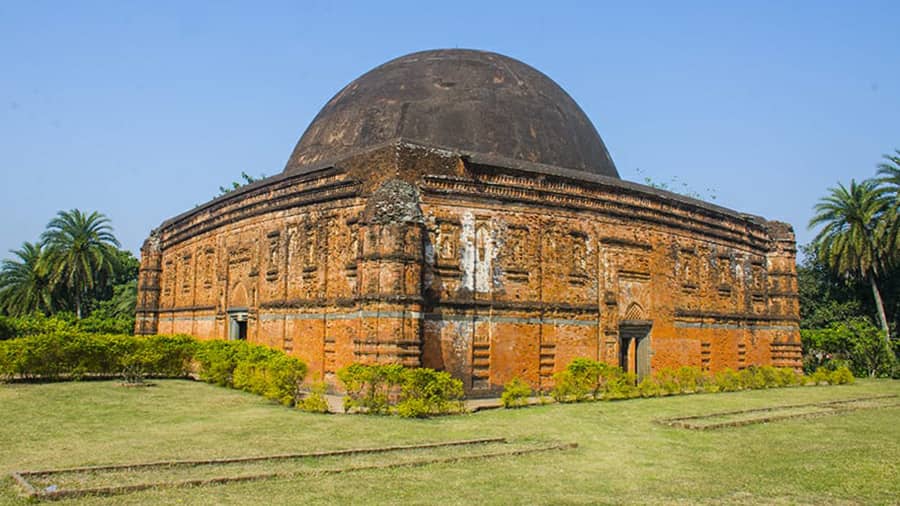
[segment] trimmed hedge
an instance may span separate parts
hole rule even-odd
[[[308,370],[305,363],[278,350],[241,341],[231,341],[214,340],[203,342],[197,351],[195,358],[199,366],[198,374],[201,380],[223,386],[244,390],[279,402],[286,405],[295,405],[300,399],[299,387]]]
[[[367,365],[355,363],[339,370],[336,374],[347,392],[344,401],[345,410],[373,414],[398,414],[404,417],[425,417],[462,411],[463,383],[448,373],[426,368],[406,368],[396,364],[380,365]]]
[[[131,335],[134,327],[134,318],[111,318],[103,316],[100,312],[95,311],[86,317],[79,320],[73,313],[61,312],[48,316],[38,312],[28,315],[16,317],[0,316],[0,340],[19,338],[35,335],[62,333],[92,333],[114,335]]]
[[[132,336],[61,332],[35,335],[0,342],[0,377],[11,378],[59,380],[68,378],[78,380],[87,375],[122,375],[137,374],[141,376],[174,377],[185,377],[190,371],[192,358],[198,345],[197,341],[188,336],[159,336],[137,337]]]
[[[714,374],[706,373],[695,367],[682,367],[674,369],[663,369],[637,383],[634,374],[624,372],[621,368],[585,358],[576,358],[562,371],[554,375],[555,385],[550,395],[559,402],[580,402],[588,400],[609,400],[639,397],[653,397],[701,392],[730,392],[742,390],[771,388],[804,385],[853,383],[853,375],[848,368],[842,367],[832,371],[821,369],[811,376],[806,377],[790,368],[776,368],[769,366],[751,366],[739,371],[725,369]]]
[[[139,336],[95,334],[75,332],[56,332],[0,341],[0,378],[7,379],[13,378],[54,380],[67,379],[78,380],[88,375],[99,376],[120,376],[128,382],[139,382],[145,377],[167,377],[184,378],[196,371],[201,380],[223,386],[245,390],[288,405],[295,404],[299,399],[299,386],[308,370],[303,362],[280,351],[242,341],[198,341],[189,336]]]

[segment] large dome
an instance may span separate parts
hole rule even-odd
[[[301,138],[288,161],[285,171],[340,158],[352,152],[397,139],[416,141],[429,145],[550,165],[618,178],[617,170],[595,128],[576,102],[556,83],[536,69],[509,57],[489,52],[453,49],[418,52],[392,60],[368,72],[346,86],[323,107]]]

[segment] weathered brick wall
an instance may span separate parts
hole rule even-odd
[[[271,178],[164,223],[143,249],[137,333],[187,333],[206,339],[228,337],[230,314],[246,310],[248,340],[284,349],[308,362],[312,377],[334,381],[333,372],[354,361],[393,362],[445,369],[464,381],[470,393],[494,391],[516,375],[541,388],[552,385],[552,374],[580,355],[618,364],[627,328],[650,328],[649,347],[640,353],[634,340],[625,354],[632,368],[639,352],[653,370],[689,364],[711,370],[759,364],[799,367],[798,315],[794,239],[789,226],[739,214],[640,186],[600,177],[582,181],[563,170],[506,165],[432,148],[397,142],[317,171]]]

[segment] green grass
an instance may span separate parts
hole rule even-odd
[[[780,404],[776,406],[746,410],[718,412],[697,416],[660,420],[667,425],[678,427],[700,429],[704,428],[717,429],[733,427],[756,423],[764,423],[784,420],[790,418],[800,417],[827,416],[842,414],[849,410],[886,408],[900,406],[900,398],[896,395],[860,397],[843,400],[818,403],[808,403],[793,405]]]
[[[897,503],[900,489],[900,407],[864,410],[811,419],[799,419],[704,432],[667,427],[652,423],[652,419],[875,395],[900,394],[900,381],[862,381],[848,386],[799,388],[567,405],[549,405],[516,410],[497,410],[430,420],[308,414],[282,407],[249,394],[186,381],[158,381],[156,387],[127,389],[112,382],[0,385],[0,472],[179,459],[207,459],[502,436],[521,446],[550,441],[578,441],[578,449],[504,458],[313,477],[305,476],[180,489],[163,488],[123,495],[62,500],[58,504],[290,504],[309,503],[546,504],[722,503],[737,504],[880,504]],[[8,477],[0,483],[0,504],[28,504]],[[270,464],[250,470],[279,471]],[[133,483],[136,476],[121,476],[122,483]],[[179,472],[164,476],[181,480]],[[110,476],[97,477],[106,484]]]

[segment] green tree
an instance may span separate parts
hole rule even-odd
[[[99,311],[103,317],[118,318],[124,317],[129,311],[122,309],[129,305],[133,306],[130,311],[132,319],[134,315],[133,307],[136,296],[136,287],[140,263],[129,250],[115,249],[116,260],[114,265],[115,271],[113,275],[104,285],[95,287],[85,298],[83,304],[83,309],[86,314]]]
[[[895,150],[895,155],[883,155],[884,162],[878,165],[878,173],[880,177],[877,180],[880,185],[880,192],[889,200],[889,205],[884,222],[884,229],[887,243],[894,254],[890,260],[896,263],[900,248],[900,150]]]
[[[105,284],[115,274],[117,261],[116,252],[119,243],[113,234],[113,230],[107,217],[95,211],[87,214],[77,209],[61,211],[48,223],[46,231],[41,236],[45,248],[47,265],[53,282],[65,287],[72,300],[77,317],[82,319],[85,298],[94,289]]]
[[[5,259],[0,270],[0,310],[10,315],[21,316],[35,312],[47,313],[51,311],[54,305],[52,284],[49,273],[43,260],[43,253],[41,245],[25,242],[21,249],[11,251],[19,260]]]
[[[870,287],[886,342],[890,343],[889,327],[877,281],[883,269],[886,249],[880,232],[883,228],[881,221],[888,208],[888,202],[874,180],[866,180],[859,183],[852,179],[849,188],[839,183],[837,187],[829,189],[830,194],[819,201],[814,208],[815,214],[809,223],[809,228],[822,227],[812,243],[816,253],[827,265],[840,275],[849,278],[865,279]]]
[[[800,245],[800,262],[797,269],[801,324],[801,329],[821,329],[854,317],[876,317],[874,307],[870,307],[870,290],[865,283],[855,279],[849,279],[839,276],[820,259],[812,245]]]
[[[832,323],[829,327],[821,329],[805,329],[800,331],[806,353],[804,360],[804,368],[808,374],[821,367],[832,370],[848,363],[856,376],[865,376],[891,375],[893,371],[894,359],[892,351],[883,338],[883,332],[873,325],[869,319],[864,317],[852,317],[843,321]]]

